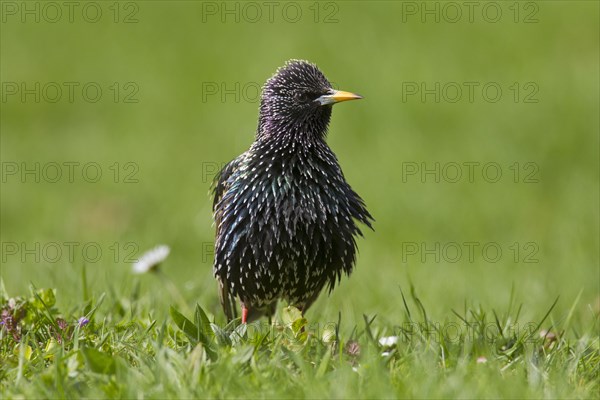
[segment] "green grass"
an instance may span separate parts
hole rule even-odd
[[[520,318],[523,306],[513,299],[502,313],[466,306],[441,322],[432,321],[412,286],[407,297],[402,293],[404,316],[393,326],[380,323],[377,317],[364,315],[363,324],[348,326],[341,312],[337,322],[309,321],[293,308],[284,308],[272,326],[262,322],[239,326],[239,319],[223,327],[197,305],[192,314],[186,316],[172,306],[169,319],[157,319],[146,297],[140,298],[137,286],[128,298],[113,298],[104,295],[82,302],[82,308],[65,313],[55,307],[54,290],[32,289],[29,298],[2,298],[3,331],[0,344],[4,362],[0,370],[3,396],[91,398],[177,397],[276,397],[393,398],[397,397],[522,398],[587,398],[597,395],[599,388],[600,343],[596,334],[598,326],[579,326],[572,321],[573,311],[555,321],[550,317],[554,303],[538,323],[525,323]],[[380,343],[382,337],[395,337],[396,343]],[[89,320],[85,325],[78,322],[82,316]]]
[[[498,2],[506,18],[491,24],[476,13],[474,22],[421,21],[419,16],[403,19],[407,1],[337,1],[336,23],[314,23],[310,2],[299,2],[306,17],[298,21],[221,22],[218,17],[202,22],[202,2],[138,1],[137,23],[113,23],[112,2],[101,2],[105,19],[90,24],[77,15],[74,21],[38,22],[8,15],[0,25],[0,79],[3,83],[0,113],[1,204],[0,211],[2,310],[18,318],[8,299],[28,305],[20,323],[19,341],[5,327],[0,330],[0,385],[3,398],[90,397],[428,397],[597,398],[600,295],[599,169],[599,3],[591,1],[519,2],[519,22],[515,23],[513,2]],[[330,295],[323,293],[307,314],[307,336],[285,324],[292,322],[280,306],[274,329],[263,327],[264,339],[253,330],[233,344],[204,326],[202,339],[187,336],[169,311],[173,307],[196,325],[196,303],[226,332],[211,268],[214,233],[208,189],[216,168],[249,148],[256,124],[258,103],[251,98],[205,96],[205,84],[259,85],[290,57],[313,60],[340,89],[358,92],[366,99],[335,106],[328,138],[351,185],[363,198],[377,222],[358,242],[360,252],[355,272]],[[499,102],[487,102],[477,90],[474,102],[404,96],[403,86],[424,83],[430,88],[437,83],[498,83],[504,92]],[[104,92],[97,104],[86,101],[80,95],[53,103],[7,94],[7,84],[98,83]],[[443,179],[402,174],[407,167],[449,167],[472,162],[497,164],[503,173],[499,182],[489,183],[477,168],[474,181]],[[132,275],[131,262],[146,250],[163,242],[172,249],[159,274]],[[72,183],[65,176],[57,182],[20,175],[22,168],[80,162]],[[97,162],[103,176],[95,183],[81,177],[81,165]],[[401,337],[389,356],[381,356],[380,337]],[[522,23],[529,3],[537,5],[536,23]],[[486,245],[503,250],[498,260],[481,252]],[[137,103],[123,102],[132,89],[127,83],[135,83]],[[85,315],[91,322],[77,331],[76,322]],[[537,103],[523,102],[533,87]],[[539,336],[542,330],[552,332],[553,342]],[[477,244],[471,261],[466,244]],[[114,82],[120,90],[114,103]],[[478,326],[490,327],[485,337]],[[463,255],[453,259],[457,245]],[[13,176],[5,168],[20,168]]]

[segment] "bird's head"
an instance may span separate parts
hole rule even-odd
[[[331,114],[332,105],[339,102],[363,98],[359,95],[333,89],[331,84],[314,64],[299,60],[290,60],[273,75],[264,85],[261,97],[258,137],[273,136],[283,137],[290,135],[297,137],[299,135],[314,135],[319,138],[325,137]]]

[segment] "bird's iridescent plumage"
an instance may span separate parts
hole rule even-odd
[[[344,273],[350,274],[355,262],[356,246],[355,237],[362,234],[355,221],[359,221],[370,227],[372,219],[363,202],[346,181],[336,157],[325,141],[332,108],[330,104],[323,105],[315,99],[334,93],[329,82],[315,65],[304,61],[290,60],[264,84],[261,100],[259,122],[255,140],[250,149],[226,165],[216,177],[214,189],[214,215],[216,226],[214,273],[220,285],[222,302],[228,319],[235,317],[234,297],[239,298],[243,306],[250,311],[250,319],[264,314],[271,315],[278,299],[282,299],[304,311],[310,306],[325,285],[332,289]]]

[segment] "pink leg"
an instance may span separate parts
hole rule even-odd
[[[248,312],[249,311],[248,308],[245,307],[245,305],[242,305],[242,322],[243,324],[247,324]]]

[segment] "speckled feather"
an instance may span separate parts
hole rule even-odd
[[[331,91],[331,85],[315,65],[302,61],[291,60],[282,67],[265,84],[261,98],[259,123],[255,140],[250,149],[226,165],[216,178],[214,188],[214,216],[216,227],[214,273],[221,286],[221,299],[228,320],[235,316],[233,297],[238,297],[243,304],[258,316],[262,313],[271,314],[278,299],[282,299],[304,311],[310,306],[325,285],[333,289],[343,273],[350,274],[355,263],[356,247],[355,237],[362,234],[355,221],[359,221],[371,227],[372,218],[360,197],[354,192],[345,179],[336,157],[325,141],[332,106],[315,103],[314,99]]]

